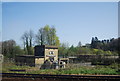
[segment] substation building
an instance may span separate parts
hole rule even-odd
[[[47,61],[53,62],[57,62],[58,60],[58,47],[56,46],[40,45],[38,45],[34,47],[34,55],[28,55],[16,56],[16,59],[15,60],[17,65],[24,65],[33,66],[40,67]]]

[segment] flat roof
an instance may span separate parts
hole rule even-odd
[[[58,49],[58,47],[53,45],[37,45],[34,47],[44,47],[50,49]]]
[[[28,55],[17,55],[17,57],[29,57],[40,58],[44,58],[44,56],[40,56]]]

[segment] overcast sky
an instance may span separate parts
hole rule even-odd
[[[35,2],[15,2],[17,3],[12,2],[10,3],[3,3],[2,6],[2,18],[3,16],[2,22],[2,26],[3,40],[15,39],[14,40],[18,43],[16,44],[22,45],[22,43],[20,39],[22,35],[25,31],[29,31],[31,29],[36,34],[40,28],[45,26],[47,24],[51,26],[54,25],[57,31],[57,34],[61,42],[67,42],[71,45],[77,45],[80,40],[82,43],[83,44],[90,43],[92,38],[93,37],[97,37],[100,39],[104,39],[117,38],[118,36],[118,7],[117,2]]]

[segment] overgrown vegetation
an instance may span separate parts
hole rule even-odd
[[[106,75],[119,75],[120,73],[120,72],[116,71],[118,70],[118,64],[115,64],[107,66],[77,66],[77,67],[73,65],[73,64],[68,66],[64,69],[44,69],[40,70],[40,69],[36,67],[24,66],[17,66],[13,63],[5,62],[7,63],[3,63],[3,65],[2,72],[5,73],[18,73],[33,74],[57,74],[55,75],[62,74],[91,74]],[[10,71],[11,69],[20,70],[27,70],[24,72]]]
[[[89,54],[94,55],[102,55],[107,56],[105,55],[109,56],[114,55],[118,55],[120,50],[119,51],[120,41],[119,43],[120,39],[120,38],[116,39],[113,39],[115,38],[104,40],[106,39],[102,40],[99,40],[96,36],[95,38],[93,37],[91,41],[91,44],[87,44],[83,46],[82,46],[81,42],[78,43],[78,47],[77,45],[76,47],[72,45],[71,47],[70,45],[70,48],[68,43],[62,43],[59,48],[59,55],[63,57],[72,56],[80,55],[84,55],[88,54],[91,55]]]
[[[80,47],[76,46],[78,47],[74,47],[73,44],[71,47],[67,47],[63,45],[62,44],[60,48],[59,46],[59,56],[66,57],[70,56],[83,55],[96,55],[109,56],[115,56],[113,55],[117,56],[118,54],[118,52],[116,51],[108,51],[110,50],[106,51],[102,50],[103,49],[98,49],[86,47],[81,47],[83,46]]]

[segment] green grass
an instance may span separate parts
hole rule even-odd
[[[105,66],[98,66],[92,67],[88,66],[90,67],[86,66],[74,67],[69,67],[71,68],[68,67],[64,69],[44,69],[40,70],[39,68],[27,66],[17,66],[13,63],[3,63],[3,65],[2,72],[5,73],[19,73],[34,74],[57,74],[55,75],[62,74],[88,74],[103,75],[119,75],[120,73],[120,72],[117,72],[117,68],[118,68],[116,63],[116,65],[114,64],[115,65]],[[25,71],[27,72],[20,72],[10,71],[10,69],[27,70]]]

